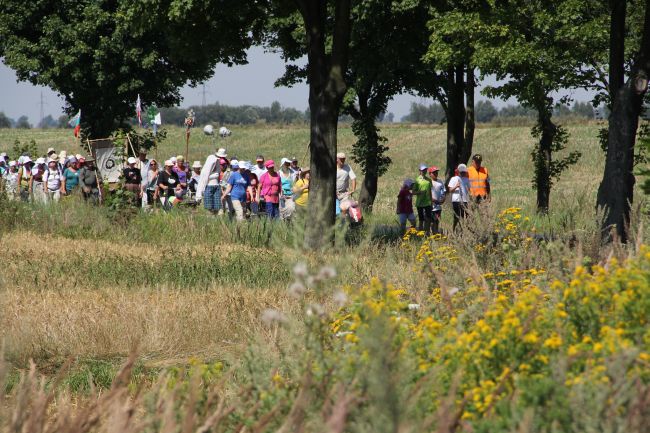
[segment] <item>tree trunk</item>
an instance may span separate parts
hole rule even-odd
[[[361,109],[361,114],[362,118],[359,121],[363,129],[362,133],[365,137],[359,137],[360,140],[364,140],[367,148],[365,152],[365,165],[364,176],[359,197],[360,204],[363,210],[370,213],[372,209],[377,193],[378,188],[379,168],[379,137],[375,123],[374,116],[366,110]]]
[[[309,85],[311,177],[310,184],[310,204],[308,208],[309,224],[307,223],[304,244],[307,249],[318,250],[331,244],[334,238],[335,209],[334,205],[335,197],[336,171],[335,157],[337,149],[337,126],[340,107],[346,88],[344,75],[347,65],[351,25],[350,20],[350,0],[341,0],[336,2],[331,52],[328,56],[326,49],[328,19],[327,2],[320,0],[298,0],[299,8],[305,25],[308,60],[307,72]]]
[[[543,107],[538,107],[538,125],[540,129],[540,137],[534,162],[535,168],[535,181],[537,193],[537,212],[544,214],[548,212],[550,202],[551,182],[551,169],[553,141],[556,133],[557,127],[551,120],[552,112],[549,106],[544,105]]]
[[[465,90],[466,104],[466,108],[464,144],[461,151],[460,162],[467,163],[472,156],[474,132],[475,128],[475,91],[476,83],[475,79],[474,68],[468,66],[467,71],[467,76]]]
[[[602,227],[604,241],[612,241],[611,229],[615,227],[617,235],[621,242],[627,242],[629,235],[630,212],[635,181],[633,172],[635,140],[644,97],[648,87],[648,78],[650,74],[650,0],[646,0],[646,5],[643,35],[637,58],[631,70],[630,77],[623,87],[620,87],[614,96],[612,111],[609,118],[608,141],[604,175],[598,190],[597,206],[606,213]],[[612,20],[625,20],[625,9],[622,18],[620,8],[612,8]],[[624,46],[613,41],[621,36],[617,33],[610,34],[611,46],[623,51]],[[622,62],[623,52],[610,54],[610,61]],[[610,70],[618,70],[619,65],[610,65]]]
[[[447,109],[446,113],[447,121],[447,153],[446,170],[445,175],[447,180],[451,178],[454,174],[455,169],[459,163],[464,143],[465,133],[464,129],[465,117],[464,84],[464,69],[461,65],[457,67],[451,68],[447,71],[447,86],[446,90],[447,98]]]
[[[610,108],[612,107],[616,96],[625,83],[625,64],[624,66],[625,57],[626,11],[627,1],[615,0],[609,0],[611,13],[610,28],[609,61],[609,84]]]

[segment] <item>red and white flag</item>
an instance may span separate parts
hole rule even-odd
[[[137,100],[136,103],[136,113],[138,120],[139,126],[143,127],[142,126],[142,116],[141,118],[142,111],[140,95],[138,94]]]

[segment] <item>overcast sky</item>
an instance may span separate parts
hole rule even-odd
[[[304,83],[291,88],[274,88],[273,83],[284,72],[284,63],[278,54],[264,52],[262,48],[254,48],[249,51],[249,64],[230,68],[221,65],[216,68],[214,77],[206,83],[206,103],[218,102],[227,105],[252,105],[267,106],[277,100],[284,106],[305,110],[308,104],[308,88]],[[48,88],[33,86],[27,83],[17,83],[15,73],[3,64],[0,64],[0,110],[10,117],[16,119],[22,115],[27,115],[31,123],[36,124],[40,119],[40,100],[42,92],[44,102],[44,115],[50,114],[56,119],[62,112],[63,100]],[[408,113],[411,102],[432,103],[431,99],[420,98],[409,95],[399,95],[390,103],[388,111],[394,113],[396,121]],[[184,99],[180,106],[198,105],[202,103],[202,87],[194,88],[186,87],[181,91]],[[574,97],[578,100],[584,101],[590,99],[590,95],[583,91],[573,91]],[[493,101],[496,106],[504,105],[504,101]],[[477,100],[486,99],[477,94]],[[506,103],[516,103],[512,100]],[[487,83],[494,82],[488,79]]]

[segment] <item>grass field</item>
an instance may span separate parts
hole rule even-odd
[[[176,429],[207,425],[217,400],[233,405],[233,411],[219,419],[226,431],[299,431],[564,431],[602,431],[604,426],[636,432],[635,423],[650,421],[650,415],[632,409],[650,401],[650,326],[650,253],[644,249],[646,215],[635,210],[632,245],[601,248],[594,203],[605,160],[597,139],[599,124],[569,125],[569,150],[581,150],[583,158],[554,185],[549,216],[536,217],[530,153],[534,142],[527,127],[481,127],[476,130],[474,150],[481,153],[492,177],[494,201],[472,217],[462,235],[428,239],[414,232],[401,239],[395,235],[395,197],[404,177],[416,177],[418,163],[444,165],[445,128],[393,124],[384,128],[393,164],[380,182],[375,212],[368,220],[366,238],[356,247],[340,242],[329,251],[315,255],[301,249],[302,226],[259,222],[237,225],[196,210],[166,214],[118,213],[69,200],[55,206],[39,207],[0,200],[0,332],[7,364],[5,390],[38,398],[38,387],[19,377],[32,359],[48,380],[70,359],[57,390],[72,390],[74,406],[84,407],[95,399],[111,398],[101,410],[112,414],[103,431],[141,431],[117,428],[127,398],[142,418]],[[234,128],[232,137],[213,141],[196,129],[191,137],[190,160],[202,160],[217,147],[226,147],[230,156],[249,161],[261,152],[266,158],[297,157],[306,164],[308,128],[267,126]],[[35,140],[41,153],[49,147],[81,154],[69,130],[0,130],[0,151],[10,151],[14,141]],[[159,161],[184,152],[184,131],[173,127],[155,154]],[[106,390],[135,346],[138,352],[127,387]],[[350,128],[339,128],[339,150],[349,152],[354,141]],[[32,406],[15,395],[7,403],[13,413],[29,414]],[[54,413],[64,414],[69,395],[56,393]],[[449,232],[451,208],[445,207],[443,229]],[[193,406],[189,395],[195,391],[205,406]],[[176,419],[163,410],[173,400]],[[344,430],[332,427],[343,414]],[[547,240],[532,240],[540,232]]]

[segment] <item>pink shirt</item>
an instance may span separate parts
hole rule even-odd
[[[260,177],[259,182],[261,189],[261,194],[266,202],[271,203],[279,203],[279,198],[281,183],[280,177],[277,172],[272,176],[267,172]]]

